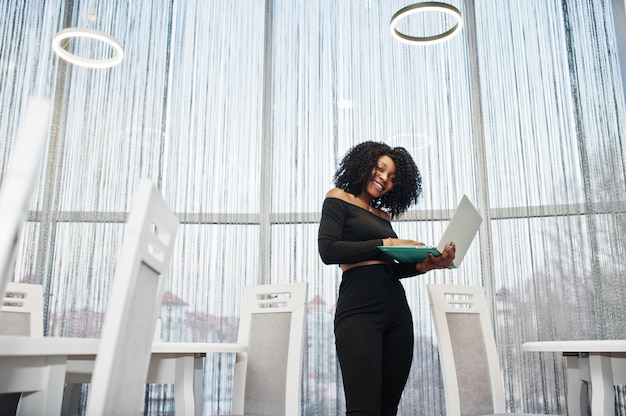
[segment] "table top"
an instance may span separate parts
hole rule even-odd
[[[100,339],[91,338],[53,337],[0,336],[0,357],[35,356],[54,356],[93,355],[97,354]],[[247,352],[247,345],[232,343],[155,342],[152,349],[152,354],[190,354]]]
[[[522,344],[522,351],[547,352],[561,352],[592,353],[596,352],[599,353],[603,352],[608,353],[617,352],[621,353],[626,351],[626,340],[566,340],[562,341],[549,341],[527,342]]]

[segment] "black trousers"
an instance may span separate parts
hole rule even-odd
[[[414,340],[412,317],[407,303],[404,289],[400,282],[392,276],[392,267],[385,265],[371,265],[351,269],[344,273],[340,287],[335,320],[335,333],[336,349],[343,379],[347,415],[371,416],[396,415],[399,401],[408,377],[412,361]]]

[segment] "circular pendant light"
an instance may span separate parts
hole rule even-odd
[[[410,44],[430,44],[440,42],[451,38],[457,34],[461,29],[463,24],[461,13],[457,8],[448,4],[439,2],[423,2],[410,5],[401,9],[393,15],[390,24],[390,30],[392,35],[397,39],[402,42]],[[428,11],[441,12],[455,17],[455,24],[448,30],[440,34],[429,36],[425,36],[421,37],[408,35],[397,30],[397,27],[400,21],[413,14],[419,13]]]
[[[58,31],[53,39],[52,46],[57,55],[68,62],[84,67],[95,68],[107,68],[112,67],[122,62],[124,54],[122,46],[118,41],[109,35],[100,31],[86,28],[68,28]],[[81,57],[70,52],[61,45],[64,40],[81,37],[89,38],[104,42],[113,49],[113,57],[102,59],[96,59]]]

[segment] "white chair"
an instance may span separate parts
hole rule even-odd
[[[27,103],[25,111],[20,120],[17,135],[13,143],[13,147],[7,167],[3,173],[0,188],[0,299],[4,301],[5,291],[11,277],[17,249],[21,239],[23,225],[27,217],[34,188],[41,168],[52,106],[48,100],[36,98],[30,98]],[[36,327],[30,327],[24,319],[34,315],[17,313],[18,309],[12,309],[6,311],[0,319],[0,334],[7,335],[17,335],[23,333],[30,336],[32,331],[37,331]],[[0,406],[14,408],[14,404],[19,398],[19,392],[10,395],[0,394]],[[43,318],[40,325],[43,333]]]
[[[146,380],[156,322],[159,315],[164,285],[179,222],[150,180],[141,180],[138,184],[131,211],[125,228],[123,242],[119,256],[109,303],[107,308],[87,402],[86,414],[91,415],[139,415],[142,408]]]
[[[0,336],[25,336],[39,338],[43,337],[43,290],[42,285],[8,282],[5,291],[5,295],[0,304]],[[16,409],[22,393],[12,393],[0,394],[0,415],[4,411],[10,409]]]
[[[3,174],[0,190],[0,299],[4,297],[5,286],[10,280],[16,252],[21,236],[23,225],[27,217],[34,187],[40,171],[48,131],[51,109],[51,103],[47,100],[36,98],[32,98],[28,100],[25,112],[21,119],[17,134],[7,168]]]
[[[447,416],[504,415],[530,415],[519,413],[506,413],[504,385],[497,349],[484,289],[480,286],[426,284],[436,335],[444,387],[446,411]]]
[[[305,309],[308,283],[296,283],[249,286],[244,288],[237,342],[248,346],[248,353],[237,353],[234,371],[232,414],[260,416],[292,416],[301,414],[301,381],[303,352],[305,329]]]
[[[0,309],[0,335],[15,335],[20,336],[43,337],[43,288],[41,285],[21,283],[9,282],[6,287],[5,294]]]
[[[95,357],[91,390],[87,405],[87,415],[113,414],[139,414],[144,396],[143,392],[156,322],[160,308],[164,277],[168,267],[178,226],[178,222],[150,180],[140,180],[126,226],[121,249],[118,258],[110,299],[105,318],[101,339],[43,337],[38,339],[29,336],[15,337],[2,337],[0,344],[0,374],[10,374],[10,377],[0,377],[0,393],[22,393],[17,410],[18,415],[50,414],[57,415],[61,413],[64,384],[68,362],[81,357]]]

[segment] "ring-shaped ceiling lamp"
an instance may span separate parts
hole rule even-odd
[[[397,39],[402,42],[410,44],[430,44],[440,42],[451,38],[457,34],[461,29],[463,25],[463,21],[460,11],[455,7],[446,3],[436,2],[423,2],[410,5],[401,9],[393,15],[390,24],[390,30],[392,35]],[[420,37],[407,35],[397,30],[398,23],[405,18],[413,14],[428,11],[441,12],[453,16],[456,21],[452,28],[440,34]]]
[[[68,62],[81,66],[92,68],[107,68],[112,67],[122,62],[124,54],[124,51],[121,44],[112,37],[100,31],[84,28],[67,28],[57,32],[53,40],[52,45],[53,50],[62,58]],[[69,52],[69,51],[61,46],[61,42],[67,39],[81,37],[90,38],[101,41],[108,45],[113,49],[114,53],[112,57],[104,59],[94,59],[82,57]]]

